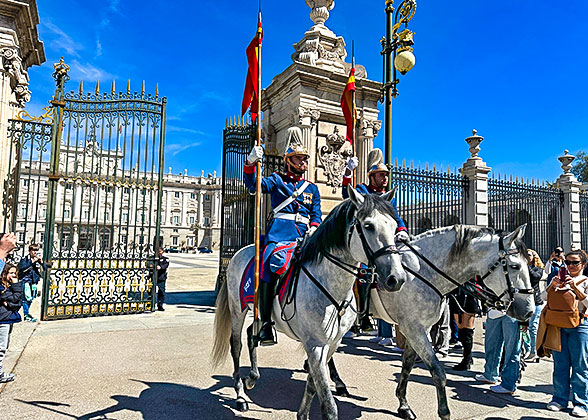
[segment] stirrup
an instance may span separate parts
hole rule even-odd
[[[277,344],[276,335],[273,320],[268,322],[262,322],[258,335],[254,339],[256,343],[262,346],[269,346]],[[267,332],[263,330],[267,330],[269,332],[268,336],[262,339],[262,332]]]

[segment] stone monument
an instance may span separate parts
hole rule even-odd
[[[324,25],[335,5],[334,0],[305,0],[311,10],[310,15],[313,25],[295,45],[291,65],[273,79],[272,83],[262,92],[263,136],[267,154],[283,154],[287,141],[287,130],[294,125],[302,130],[302,139],[311,156],[307,178],[318,185],[321,194],[323,213],[328,213],[341,199],[341,182],[346,160],[355,153],[361,163],[356,173],[356,182],[365,182],[367,178],[366,169],[368,152],[373,148],[373,140],[381,126],[378,116],[377,102],[380,98],[381,83],[368,79],[364,66],[356,65],[356,101],[358,113],[356,132],[356,141],[353,147],[345,138],[346,128],[340,102],[352,64],[345,61],[347,54],[345,41]]]

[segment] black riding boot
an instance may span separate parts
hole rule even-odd
[[[374,330],[370,319],[370,309],[369,311],[370,303],[370,294],[371,284],[365,284],[360,282],[358,286],[359,306],[359,322],[360,330],[367,331]]]
[[[458,334],[459,339],[463,346],[463,358],[461,362],[453,367],[453,370],[463,371],[468,370],[472,366],[473,362],[472,354],[473,340],[474,329],[466,328],[460,328]]]
[[[262,281],[259,285],[259,308],[261,323],[261,327],[259,333],[259,342],[261,346],[268,346],[276,344],[276,342],[273,331],[273,323],[271,319],[274,294],[274,289],[273,282],[266,282]]]

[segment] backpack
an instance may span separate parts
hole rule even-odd
[[[547,304],[544,310],[545,312],[545,322],[546,324],[561,328],[574,328],[578,326],[584,315],[580,315],[578,307],[578,300],[574,292],[570,288],[562,289],[556,289],[555,287],[551,287],[547,293]],[[588,278],[583,278],[577,285],[582,283]]]

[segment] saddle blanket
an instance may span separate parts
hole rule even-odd
[[[282,303],[286,295],[292,276],[293,271],[290,263],[296,247],[296,241],[291,243],[283,244],[275,248],[269,259],[271,261],[265,261],[265,264],[270,264],[272,272],[281,275],[278,287],[278,294],[280,302]],[[240,291],[240,299],[242,310],[243,311],[247,308],[249,304],[253,305],[254,301],[254,273],[255,257],[253,257],[247,265],[242,276]],[[271,275],[268,270],[264,270],[264,260],[260,261],[260,282],[265,274],[267,276]]]

